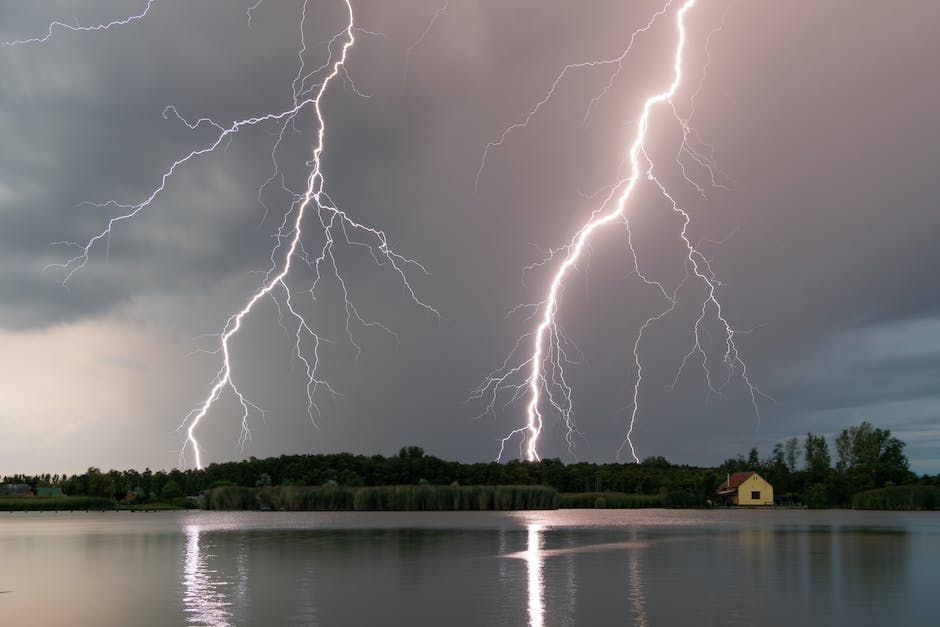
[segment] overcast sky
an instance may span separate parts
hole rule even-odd
[[[385,232],[393,249],[427,268],[405,267],[416,297],[440,312],[440,319],[412,300],[393,267],[375,264],[368,248],[337,242],[335,258],[357,312],[397,333],[356,323],[347,337],[341,284],[327,273],[311,299],[312,274],[300,260],[287,285],[321,343],[319,376],[338,393],[317,390],[317,426],[306,417],[305,363],[291,352],[297,327],[272,298],[259,302],[232,343],[233,375],[246,397],[266,412],[249,414],[250,442],[239,444],[241,410],[228,391],[197,428],[204,463],[291,453],[392,453],[409,444],[450,460],[487,461],[497,457],[501,437],[525,423],[525,400],[503,395],[489,414],[472,392],[535,324],[512,307],[542,300],[559,259],[523,272],[569,239],[619,178],[644,98],[668,85],[676,36],[674,6],[640,37],[615,77],[611,64],[571,71],[528,123],[490,151],[475,190],[483,149],[542,101],[565,65],[618,57],[664,2],[459,1],[354,2],[357,30],[344,75],[330,84],[322,104],[327,129],[322,164],[328,197],[353,219]],[[865,419],[905,440],[914,471],[940,473],[940,292],[936,173],[940,158],[940,87],[936,79],[940,6],[929,0],[902,2],[700,0],[688,15],[687,72],[673,105],[694,127],[693,146],[713,159],[715,177],[680,151],[681,129],[668,106],[653,111],[646,146],[658,176],[691,218],[688,232],[720,280],[719,297],[751,382],[774,400],[759,398],[759,419],[741,377],[721,369],[721,333],[712,318],[702,332],[719,394],[711,393],[697,356],[678,375],[704,291],[690,283],[675,311],[649,327],[639,347],[644,367],[634,440],[640,458],[659,454],[676,463],[711,464],[809,431],[830,436]],[[281,128],[272,122],[243,129],[218,148],[179,167],[152,204],[92,250],[87,266],[70,277],[55,266],[77,253],[62,241],[84,243],[101,231],[117,210],[85,203],[141,203],[174,161],[213,142],[219,131],[205,122],[193,130],[163,110],[170,104],[187,120],[210,118],[220,125],[288,109],[301,57],[308,72],[326,63],[347,18],[342,1],[310,0],[302,35],[300,2],[263,2],[247,17],[253,1],[156,2],[145,17],[103,32],[54,28],[48,41],[0,48],[0,473],[177,466],[185,435],[176,429],[207,394],[220,365],[218,333],[263,282],[276,232],[292,204],[278,181],[258,192],[273,171],[272,151]],[[578,430],[571,454],[560,419],[548,411],[539,453],[565,460],[614,461],[625,437],[636,370],[631,353],[641,324],[668,304],[634,273],[622,224],[601,230],[564,286],[557,317],[570,342],[568,375]],[[673,291],[686,272],[677,215],[645,179],[626,207],[641,271]],[[0,1],[0,41],[43,37],[53,22],[99,25],[144,9],[145,1]],[[289,190],[303,190],[317,127],[310,107],[303,110],[274,154]],[[305,225],[303,248],[312,255],[323,247],[323,231],[314,213]],[[504,457],[519,457],[519,437]]]

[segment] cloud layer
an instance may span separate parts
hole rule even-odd
[[[447,318],[439,322],[409,302],[395,276],[353,246],[337,254],[353,299],[364,315],[398,331],[399,341],[374,328],[354,327],[359,356],[346,337],[336,281],[305,306],[324,338],[323,373],[342,395],[324,399],[317,428],[306,419],[302,371],[271,302],[258,308],[235,347],[239,380],[267,414],[252,418],[253,440],[243,452],[238,445],[238,408],[229,398],[206,422],[202,435],[208,461],[296,452],[392,452],[412,442],[440,456],[464,460],[492,459],[501,436],[522,423],[521,403],[478,418],[481,407],[466,400],[484,375],[501,362],[528,323],[508,310],[539,298],[549,274],[522,270],[567,239],[597,205],[593,194],[616,179],[641,101],[668,70],[672,30],[662,24],[640,40],[609,93],[584,115],[610,76],[602,67],[570,74],[538,115],[489,154],[475,194],[474,180],[485,145],[536,105],[566,64],[619,55],[631,33],[660,8],[656,3],[452,3],[420,40],[438,2],[354,4],[360,26],[346,78],[324,103],[329,132],[324,161],[329,196],[356,218],[385,230],[395,248],[427,265],[432,276],[415,275],[415,288]],[[677,129],[667,114],[656,115],[649,149],[671,190],[693,216],[691,231],[723,281],[721,295],[753,380],[777,402],[765,404],[759,429],[745,389],[732,383],[721,396],[709,394],[700,369],[691,363],[672,386],[689,341],[694,302],[651,330],[642,347],[647,367],[636,439],[641,455],[663,455],[676,462],[707,464],[808,431],[830,434],[865,419],[905,439],[915,470],[940,471],[940,435],[935,388],[940,352],[940,302],[934,277],[940,219],[933,192],[940,131],[934,121],[940,98],[932,66],[940,47],[932,30],[940,9],[918,2],[899,12],[886,3],[806,2],[701,4],[690,16],[693,81],[675,104],[686,113],[707,60],[692,122],[725,176],[702,196],[675,168]],[[169,104],[190,120],[207,115],[220,123],[289,107],[301,40],[299,3],[262,3],[248,23],[245,3],[210,1],[193,5],[157,2],[145,20],[103,33],[58,32],[42,45],[0,47],[0,371],[5,390],[0,431],[0,472],[78,470],[88,466],[167,467],[177,463],[182,439],[175,427],[202,396],[218,368],[213,337],[257,285],[289,198],[269,189],[260,206],[258,188],[270,175],[275,126],[247,129],[215,154],[186,164],[144,215],[120,226],[65,288],[58,264],[75,252],[53,242],[85,241],[100,230],[114,210],[81,203],[138,202],[154,189],[169,163],[209,140],[210,132],[161,115]],[[642,320],[664,306],[660,297],[632,275],[622,228],[602,233],[564,291],[560,320],[583,357],[570,371],[579,428],[578,456],[612,460],[622,439],[634,373],[630,351]],[[682,276],[676,225],[663,202],[646,188],[628,208],[644,271],[672,285]],[[68,15],[90,24],[128,11],[122,2],[89,2],[84,7],[49,2],[0,7],[0,41],[32,36]],[[308,6],[307,64],[325,62],[329,39],[342,27],[343,4]],[[313,124],[307,118],[279,153],[290,181],[302,180]],[[549,425],[542,454],[570,459],[559,424]],[[300,273],[290,285],[302,294],[312,278]],[[707,184],[706,171],[693,169],[689,175]]]

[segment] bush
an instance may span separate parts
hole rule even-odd
[[[803,503],[810,508],[824,508],[828,506],[830,502],[830,497],[828,487],[823,483],[813,483],[806,491],[803,496]]]
[[[169,479],[162,487],[160,491],[160,499],[171,503],[174,499],[184,496],[182,490],[178,483],[172,479]]]

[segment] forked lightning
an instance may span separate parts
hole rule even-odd
[[[633,261],[633,271],[644,283],[658,289],[666,302],[665,308],[641,325],[633,345],[633,355],[636,372],[625,437],[617,456],[628,446],[633,461],[640,461],[632,438],[638,415],[643,369],[640,347],[645,330],[676,310],[680,291],[689,280],[699,281],[704,287],[705,297],[694,325],[694,343],[682,360],[676,380],[690,359],[700,358],[709,390],[718,394],[722,385],[715,384],[709,365],[709,357],[701,341],[704,323],[710,319],[718,323],[724,332],[722,361],[727,369],[726,385],[736,374],[746,387],[758,422],[760,418],[758,399],[763,393],[752,384],[748,371],[735,343],[735,331],[724,315],[718,293],[719,283],[708,261],[688,237],[689,217],[655,175],[653,162],[646,150],[651,113],[658,104],[670,106],[681,128],[683,140],[677,155],[683,177],[703,193],[703,188],[690,180],[681,161],[683,154],[707,170],[715,183],[715,171],[708,156],[699,154],[688,143],[690,129],[688,120],[679,116],[672,101],[683,80],[683,57],[686,46],[686,16],[697,0],[686,0],[675,12],[676,43],[671,81],[665,89],[645,99],[624,163],[629,163],[628,175],[609,187],[609,193],[567,244],[550,252],[547,258],[530,267],[544,267],[558,260],[545,296],[541,301],[515,308],[532,312],[530,319],[539,321],[534,329],[518,340],[501,366],[486,377],[473,396],[486,400],[486,411],[493,411],[502,392],[509,391],[513,400],[526,397],[525,423],[501,439],[497,460],[501,459],[510,440],[519,435],[524,458],[539,461],[539,438],[545,422],[544,412],[550,407],[563,421],[569,451],[574,454],[574,437],[577,431],[573,418],[572,389],[565,377],[568,342],[558,322],[560,294],[566,278],[579,261],[593,235],[602,227],[617,223],[626,224],[628,245]],[[686,251],[686,277],[675,289],[669,290],[660,282],[648,278],[640,269],[629,228],[627,208],[634,191],[643,178],[653,184],[681,219],[680,236]],[[497,139],[486,145],[475,182],[478,186],[489,152],[503,144],[512,131],[525,127],[554,94],[560,82],[573,70],[606,66],[615,68],[603,90],[590,101],[585,121],[598,101],[609,92],[638,36],[651,30],[656,22],[672,8],[673,0],[669,0],[645,25],[633,33],[623,53],[615,58],[567,65],[556,78],[548,92],[521,121],[507,128]]]

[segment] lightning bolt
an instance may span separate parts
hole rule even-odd
[[[441,6],[432,14],[427,23],[425,28],[414,42],[407,48],[404,72],[403,72],[405,79],[407,79],[408,69],[412,56],[417,48],[423,43],[433,28],[436,22],[442,14],[448,10],[448,0],[443,0]]]
[[[666,302],[665,308],[647,319],[640,327],[633,345],[635,376],[625,438],[618,451],[618,457],[627,446],[634,461],[639,461],[632,437],[638,417],[640,391],[644,375],[640,347],[647,329],[673,312],[678,305],[680,292],[690,279],[699,282],[705,293],[700,312],[693,326],[693,345],[683,358],[675,379],[675,384],[689,361],[700,358],[709,392],[718,394],[737,375],[746,387],[759,425],[760,418],[759,397],[767,397],[753,383],[735,342],[735,331],[725,316],[718,295],[720,284],[708,260],[688,237],[690,217],[654,174],[653,160],[646,151],[651,112],[659,105],[669,105],[683,133],[676,159],[685,179],[704,195],[704,188],[690,179],[683,165],[683,155],[706,170],[715,186],[721,187],[710,157],[692,149],[689,140],[692,133],[688,117],[680,117],[673,100],[683,80],[682,62],[686,44],[686,16],[697,0],[685,0],[675,13],[676,40],[672,80],[665,89],[646,98],[623,164],[629,164],[628,175],[610,186],[602,202],[565,245],[549,252],[545,258],[526,269],[546,266],[561,259],[542,301],[519,306],[510,312],[528,311],[528,320],[537,321],[535,328],[519,338],[500,367],[488,374],[471,398],[488,398],[484,413],[493,411],[503,390],[512,391],[509,403],[526,396],[525,424],[501,438],[497,461],[503,457],[507,443],[516,436],[522,437],[521,452],[530,461],[539,461],[538,444],[545,420],[543,405],[547,405],[563,419],[569,451],[573,454],[573,436],[577,431],[573,418],[572,390],[565,378],[569,343],[558,322],[559,298],[567,276],[580,260],[593,235],[607,225],[622,223],[627,227],[627,245],[633,261],[633,270],[643,283],[658,290]],[[685,248],[685,277],[674,290],[669,290],[660,282],[649,278],[642,270],[633,246],[626,206],[643,178],[656,188],[681,220],[680,236]],[[578,69],[611,66],[615,68],[603,90],[591,100],[583,122],[588,123],[594,105],[609,92],[638,36],[652,29],[656,21],[670,10],[674,0],[669,0],[644,26],[634,31],[624,52],[615,58],[567,65],[559,74],[546,94],[522,120],[504,130],[498,139],[487,144],[475,180],[477,188],[490,151],[502,145],[512,131],[525,127],[552,97],[561,81],[571,72]],[[725,382],[715,383],[709,364],[709,357],[701,341],[705,323],[711,319],[722,328],[724,351],[721,359],[727,370]],[[527,345],[526,357],[520,361],[518,356]]]
[[[114,27],[126,25],[133,22],[141,20],[148,15],[155,0],[147,0],[146,6],[140,13],[121,19],[89,26],[73,25],[58,21],[50,22],[46,35],[19,40],[0,42],[0,46],[5,46],[9,47],[23,45],[44,43],[50,40],[57,30],[66,30],[76,32],[90,32],[108,30]]]
[[[222,327],[216,349],[202,352],[220,356],[220,366],[203,400],[183,419],[178,429],[186,434],[179,458],[182,466],[187,449],[191,449],[195,467],[202,468],[202,447],[196,437],[197,429],[222,396],[229,392],[242,408],[240,443],[245,447],[250,439],[249,418],[254,411],[264,417],[264,411],[241,391],[234,377],[232,343],[258,304],[270,298],[277,308],[280,325],[293,335],[293,355],[305,368],[307,415],[315,427],[319,410],[315,398],[321,388],[335,395],[335,389],[319,375],[321,337],[295,304],[295,294],[286,282],[294,266],[301,263],[313,273],[312,285],[305,292],[315,301],[318,287],[326,275],[335,278],[342,293],[347,339],[358,355],[361,349],[352,332],[355,325],[378,328],[398,338],[393,329],[363,316],[355,305],[335,255],[336,246],[345,244],[354,249],[364,249],[378,266],[392,269],[412,302],[440,320],[440,313],[417,296],[408,275],[415,269],[427,275],[424,265],[393,250],[384,231],[357,221],[333,202],[326,190],[322,159],[326,141],[326,121],[322,107],[323,99],[338,78],[360,96],[366,97],[355,85],[345,66],[358,32],[376,34],[356,27],[351,0],[343,0],[347,13],[346,25],[329,40],[327,61],[312,69],[306,66],[307,44],[303,34],[309,4],[304,0],[300,20],[301,42],[298,52],[299,68],[291,86],[293,104],[287,109],[242,119],[226,125],[207,118],[188,120],[172,105],[164,108],[164,118],[173,117],[192,130],[207,126],[217,131],[212,140],[176,159],[163,173],[158,184],[142,201],[131,204],[110,201],[88,205],[119,210],[103,229],[83,243],[57,242],[77,250],[75,255],[61,263],[50,265],[64,272],[63,285],[67,285],[74,274],[88,265],[93,249],[108,244],[115,228],[149,208],[166,188],[181,167],[226,145],[242,130],[267,124],[279,126],[271,154],[273,173],[259,188],[258,197],[267,217],[268,208],[261,197],[268,186],[280,181],[280,189],[293,199],[278,228],[270,255],[271,263],[259,286],[247,299],[241,309],[231,315]],[[278,152],[286,134],[295,128],[296,117],[306,110],[313,113],[317,128],[303,191],[290,190],[280,169]],[[312,219],[323,239],[318,251],[308,251],[304,244],[304,226]],[[56,25],[75,30],[101,30],[143,18],[151,8],[151,0],[143,12],[125,20],[94,27],[69,27],[56,22],[49,28],[50,37]],[[247,11],[249,22],[263,2],[259,1]]]

